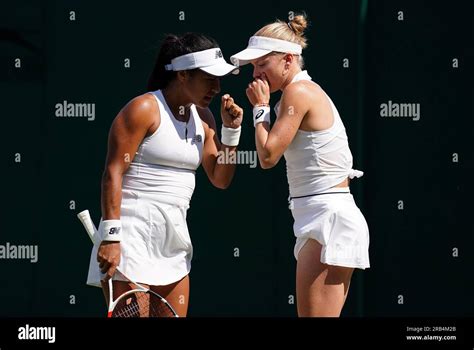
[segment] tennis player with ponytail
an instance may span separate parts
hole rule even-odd
[[[188,33],[181,36],[169,35],[164,39],[148,84],[148,92],[133,99],[118,114],[112,124],[109,135],[107,157],[102,179],[102,219],[98,228],[99,242],[95,244],[91,254],[88,278],[88,285],[102,286],[107,297],[107,279],[113,278],[114,298],[131,289],[130,283],[123,276],[147,286],[167,300],[179,316],[185,316],[187,312],[189,291],[189,275],[193,250],[186,222],[186,214],[195,185],[195,172],[201,163],[211,183],[218,188],[225,189],[231,183],[236,165],[217,163],[219,151],[234,152],[239,142],[243,111],[228,94],[221,97],[221,115],[223,124],[219,141],[213,114],[208,107],[211,101],[220,91],[220,77],[238,72],[235,66],[226,63],[216,41],[201,34]]]
[[[231,57],[233,63],[239,65],[250,63],[254,66],[253,75],[254,81],[249,84],[246,93],[253,108],[256,148],[261,166],[265,169],[275,166],[281,157],[285,156],[290,196],[289,200],[294,222],[294,232],[296,239],[294,254],[297,260],[296,283],[298,316],[339,316],[345,302],[354,268],[364,269],[369,267],[369,231],[364,216],[357,207],[349,188],[349,180],[364,174],[352,168],[352,157],[343,123],[335,106],[323,89],[313,81],[303,66],[302,50],[307,46],[303,33],[307,25],[306,16],[298,15],[289,22],[277,21],[263,27],[251,37],[247,48]],[[270,93],[282,91],[281,100],[275,105],[276,121],[270,126]]]

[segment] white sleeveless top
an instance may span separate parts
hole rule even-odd
[[[153,134],[144,138],[137,151],[133,161],[124,176],[122,185],[123,189],[136,190],[156,194],[162,197],[169,197],[173,200],[179,200],[182,205],[189,204],[195,187],[195,171],[201,163],[205,135],[202,123],[195,106],[191,105],[189,122],[177,121],[166,102],[161,90],[152,92],[158,103],[161,121],[159,126]]]
[[[334,118],[334,123],[330,128],[320,131],[308,131],[298,130],[293,140],[284,153],[287,167],[287,176],[289,185],[290,197],[299,197],[322,193],[344,181],[348,176],[351,178],[363,176],[363,172],[352,169],[353,161],[352,155],[348,144],[348,140],[344,126],[337,110],[331,99],[326,95],[330,102]],[[293,78],[292,82],[303,80],[312,80],[306,71],[302,71]],[[280,103],[279,101],[275,107],[277,115]]]

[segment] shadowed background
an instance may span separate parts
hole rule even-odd
[[[473,17],[464,0],[437,5],[429,1],[379,1],[325,0],[312,3],[296,0],[289,4],[282,1],[239,2],[238,6],[209,7],[197,2],[153,2],[95,3],[91,1],[20,1],[14,5],[0,4],[0,88],[2,99],[2,129],[1,146],[3,190],[0,244],[38,245],[39,261],[0,259],[0,296],[10,301],[1,305],[0,316],[105,316],[105,306],[101,290],[85,285],[91,245],[75,214],[89,208],[97,225],[100,218],[100,181],[105,159],[108,129],[114,117],[129,100],[144,92],[161,40],[166,33],[202,32],[217,39],[226,59],[246,46],[249,37],[263,25],[288,16],[289,11],[306,11],[310,24],[306,34],[310,44],[303,54],[309,74],[332,98],[347,129],[355,167],[366,174],[351,184],[351,191],[368,222],[371,236],[371,269],[355,272],[343,316],[473,316],[473,252],[472,189],[468,184],[473,168],[473,88],[467,77],[473,77]],[[296,316],[292,216],[287,207],[288,188],[284,159],[270,171],[239,164],[232,186],[225,191],[213,188],[201,168],[197,173],[196,188],[187,217],[194,248],[189,316]],[[221,79],[221,94],[230,93],[245,110],[240,150],[255,150],[250,104],[245,95],[245,87],[251,80],[252,66],[244,66],[240,75]],[[55,117],[56,103],[95,103],[95,120]],[[380,117],[381,103],[420,103],[421,119]],[[210,104],[220,131],[219,98]],[[280,98],[275,93],[270,100],[273,106]],[[21,68],[15,68],[15,58],[21,58]]]

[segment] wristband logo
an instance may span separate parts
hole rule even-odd
[[[255,117],[255,121],[256,120],[262,116],[264,112],[264,110],[262,109],[260,110],[259,110]]]
[[[121,228],[119,227],[114,227],[110,228],[110,229],[108,234],[111,235],[117,234],[117,236],[120,232]]]

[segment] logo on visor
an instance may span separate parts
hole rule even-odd
[[[224,57],[223,56],[223,55],[221,51],[222,50],[217,50],[215,54],[215,57],[216,59]]]

